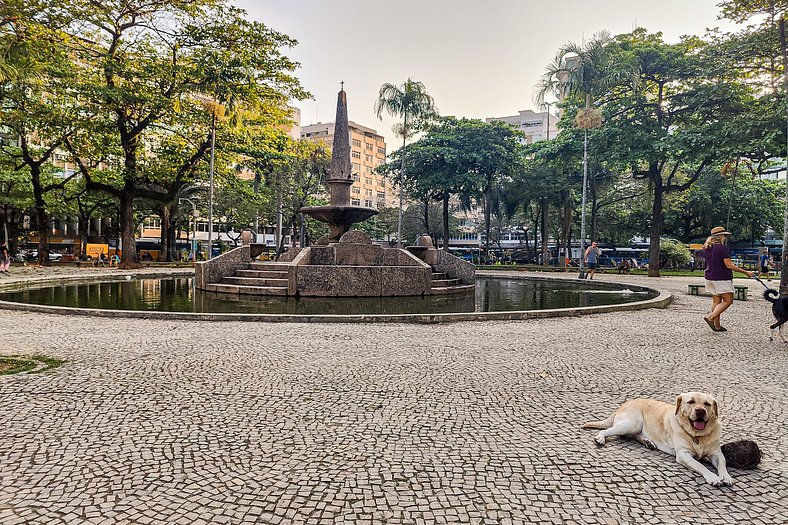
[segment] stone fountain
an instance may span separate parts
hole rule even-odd
[[[242,246],[206,262],[197,263],[195,269],[195,285],[200,290],[239,295],[266,295],[328,297],[373,297],[420,296],[472,292],[475,286],[475,266],[436,248],[429,237],[421,236],[416,245],[405,249],[385,247],[373,243],[367,234],[358,230],[351,230],[351,226],[378,214],[376,209],[350,205],[350,188],[353,183],[346,94],[343,88],[338,94],[337,108],[330,174],[326,181],[330,205],[300,208],[302,213],[329,225],[330,233],[318,240],[315,245],[305,248],[292,248],[276,262],[258,262],[254,260],[265,248],[254,244]]]
[[[347,97],[343,88],[338,94],[336,116],[332,149],[332,158],[329,176],[326,182],[328,188],[330,205],[306,207],[299,209],[302,213],[329,225],[330,233],[317,241],[317,245],[326,245],[337,241],[356,223],[363,222],[379,212],[372,208],[351,205],[350,196],[350,188],[353,183],[352,172],[351,154],[347,107]]]

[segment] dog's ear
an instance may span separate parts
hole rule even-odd
[[[715,416],[715,417],[719,417],[719,415],[718,404],[716,400],[713,400],[712,403],[713,408]]]
[[[680,407],[682,403],[683,399],[682,395],[678,395],[676,399],[676,403],[675,414],[678,414]]]

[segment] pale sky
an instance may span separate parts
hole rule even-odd
[[[318,122],[332,122],[335,116],[336,94],[343,80],[348,97],[350,120],[377,130],[385,137],[390,152],[400,145],[390,128],[396,121],[386,116],[381,123],[374,113],[374,104],[381,84],[388,82],[400,85],[409,77],[424,83],[442,115],[476,118],[516,115],[518,110],[535,109],[532,99],[535,84],[560,47],[567,42],[581,42],[601,30],[609,30],[613,35],[629,32],[638,25],[652,32],[662,31],[668,41],[675,41],[684,34],[704,34],[709,27],[733,28],[728,22],[718,20],[717,0],[564,0],[559,2],[516,0],[236,0],[236,5],[247,10],[251,17],[298,40],[298,45],[285,54],[302,64],[296,75],[315,99],[294,103],[302,112],[302,125]]]

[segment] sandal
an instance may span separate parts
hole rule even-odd
[[[715,323],[711,320],[705,317],[703,319],[708,325],[712,330],[716,332],[719,331],[714,324]]]
[[[716,331],[723,332],[727,332],[727,329],[721,326],[717,328]]]

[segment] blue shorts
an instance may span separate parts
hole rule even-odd
[[[592,270],[596,269],[597,265],[597,263],[595,262],[588,262],[588,268]]]

